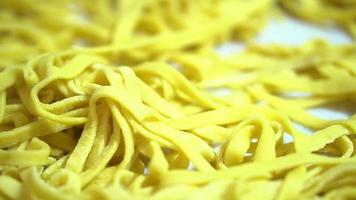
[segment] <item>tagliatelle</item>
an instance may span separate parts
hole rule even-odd
[[[277,2],[270,0],[137,0],[99,1],[95,3],[87,1],[18,1],[2,0],[0,7],[0,199],[84,199],[280,199],[356,199],[356,162],[355,151],[356,115],[349,110],[350,117],[336,120],[323,119],[311,114],[309,110],[333,104],[339,105],[347,102],[353,109],[356,98],[356,44],[333,46],[324,41],[314,40],[297,47],[277,45],[250,45],[242,52],[223,58],[216,53],[214,46],[229,39],[249,39],[260,29]],[[316,19],[315,11],[326,5],[333,11],[323,17],[335,20],[353,32],[352,12],[339,13],[339,7],[354,4],[352,0],[330,1],[301,2],[297,5],[291,1],[281,1],[288,10],[301,14],[308,20]],[[310,135],[296,127],[297,123],[310,130]]]

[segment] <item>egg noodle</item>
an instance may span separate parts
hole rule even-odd
[[[336,46],[321,40],[310,41],[298,47],[293,47],[274,44],[266,45],[249,44],[244,51],[225,57],[220,56],[215,49],[217,44],[231,40],[249,41],[264,25],[271,13],[276,10],[277,2],[270,0],[117,0],[86,1],[82,0],[45,1],[33,0],[1,0],[0,8],[0,199],[68,200],[73,199],[163,199],[356,199],[356,162],[355,151],[356,115],[352,112],[356,101],[356,43]],[[305,1],[281,1],[281,7],[310,21],[334,20],[355,36],[355,0],[329,0]],[[344,119],[324,119],[313,115],[308,111],[322,107],[351,104],[347,112],[351,115]],[[350,10],[343,12],[343,6]]]

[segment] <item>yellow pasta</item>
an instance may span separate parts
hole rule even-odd
[[[353,108],[356,100],[356,47],[354,43],[336,46],[320,40],[310,41],[298,47],[289,47],[281,45],[250,45],[242,52],[223,58],[216,53],[214,47],[222,42],[233,40],[249,40],[260,30],[279,2],[271,0],[136,0],[105,0],[94,2],[82,0],[47,1],[1,0],[0,8],[0,199],[52,199],[56,200],[79,199],[252,199],[356,199],[356,163],[355,150],[356,116],[353,112],[345,119],[323,119],[311,114],[308,110],[328,105],[348,102]],[[354,1],[281,1],[284,8],[308,20],[320,20],[316,11],[323,20],[334,20],[354,35]],[[295,127],[298,123],[308,129],[312,134]],[[219,90],[228,91],[223,95],[216,95]],[[347,12],[339,11],[346,6],[350,7]],[[299,97],[293,97],[292,93],[299,93]]]

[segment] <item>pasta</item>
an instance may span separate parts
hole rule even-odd
[[[323,119],[311,114],[308,110],[331,104],[342,104],[347,102],[353,106],[356,100],[356,45],[352,44],[335,46],[321,40],[314,40],[297,47],[289,47],[275,44],[267,45],[250,44],[243,52],[226,57],[220,57],[214,48],[216,44],[234,39],[249,40],[261,29],[276,5],[276,0],[201,0],[197,1],[179,0],[98,1],[94,3],[82,0],[49,1],[2,0],[0,6],[0,199],[52,199],[56,200],[79,199],[244,199],[356,199],[356,162],[355,151],[356,115],[350,111],[350,116],[344,119]],[[353,21],[344,21],[344,13],[335,12],[331,17],[349,29],[352,35]],[[315,1],[315,5],[353,5],[353,1]],[[292,1],[281,1],[289,10],[298,11]],[[304,1],[297,5],[307,9],[317,8]],[[313,134],[297,129],[297,124],[307,128]],[[314,19],[301,9],[308,21]],[[228,91],[221,95],[216,94],[221,90]],[[301,95],[293,97],[296,92]]]

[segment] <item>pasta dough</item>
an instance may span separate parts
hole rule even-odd
[[[325,120],[312,115],[307,110],[330,104],[356,103],[356,48],[354,44],[335,46],[319,40],[311,41],[297,47],[277,45],[249,45],[245,51],[223,58],[216,53],[214,47],[218,43],[232,39],[249,40],[262,26],[277,2],[270,0],[201,0],[197,1],[179,0],[97,1],[54,1],[2,0],[0,6],[0,199],[176,199],[356,199],[355,185],[356,171],[355,146],[356,118],[353,112],[344,120]],[[298,123],[314,132],[310,136],[296,127]],[[336,6],[338,1],[316,1],[318,7],[325,3]],[[283,1],[290,10],[297,7],[290,1]],[[297,5],[315,9],[304,1]],[[225,95],[215,95],[221,89],[228,91]],[[352,1],[344,0],[340,4],[353,5]],[[334,15],[343,21],[343,12]],[[298,97],[290,96],[296,92],[303,94]],[[347,28],[354,22],[347,22]]]

